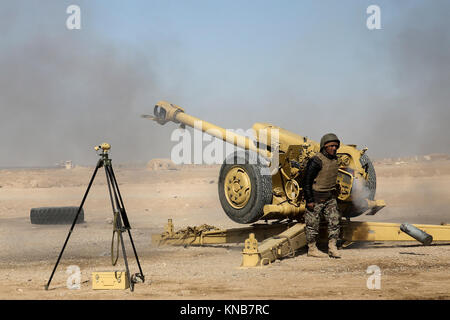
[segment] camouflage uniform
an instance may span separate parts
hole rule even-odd
[[[320,151],[309,160],[305,172],[304,187],[306,206],[305,220],[306,224],[306,237],[308,245],[308,256],[317,257],[322,257],[325,255],[320,252],[316,246],[317,237],[319,233],[319,226],[321,218],[326,219],[328,226],[328,256],[337,258],[341,257],[337,251],[336,243],[339,237],[340,229],[340,214],[337,205],[337,176],[339,168],[336,152],[328,153],[325,149],[325,145],[330,142],[336,142],[335,148],[339,148],[340,142],[335,134],[327,134],[322,137],[320,144]],[[313,211],[309,207],[310,202],[314,204]]]
[[[306,234],[307,242],[310,243],[315,242],[317,237],[319,233],[319,225],[321,217],[327,222],[328,232],[328,239],[338,239],[340,231],[340,215],[339,211],[337,207],[337,202],[335,197],[334,197],[321,203],[316,203],[313,211],[307,209],[305,216],[306,228]]]

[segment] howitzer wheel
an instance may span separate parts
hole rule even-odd
[[[367,174],[367,178],[365,182],[365,187],[367,191],[367,194],[363,194],[370,200],[374,200],[376,192],[376,175],[374,166],[369,157],[364,153],[360,158],[360,162]],[[345,210],[343,210],[342,215],[345,217],[350,218],[358,216],[362,214],[367,210],[365,201],[360,202],[356,198],[351,205],[347,206]]]
[[[367,155],[363,154],[360,159],[360,162],[362,166],[365,170],[368,176],[366,184],[369,191],[369,198],[370,200],[374,200],[376,191],[376,175],[374,167],[371,161]]]
[[[227,158],[220,169],[218,187],[219,197],[222,207],[229,218],[238,223],[246,224],[258,221],[263,215],[263,209],[266,204],[270,204],[272,200],[272,176],[266,172],[262,172],[263,168],[267,167],[266,161],[254,153],[249,151],[236,152]]]

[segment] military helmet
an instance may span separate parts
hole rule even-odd
[[[325,144],[326,144],[329,142],[337,142],[338,144],[338,149],[340,145],[340,141],[337,136],[333,133],[328,133],[323,136],[320,141],[320,149],[321,151]]]

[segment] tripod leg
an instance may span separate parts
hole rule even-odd
[[[105,165],[105,170],[108,188],[109,193],[111,202],[115,217],[115,224],[114,228],[116,228],[118,239],[120,239],[120,243],[121,243],[125,266],[131,291],[134,291],[134,283],[132,282],[131,275],[129,269],[126,252],[122,234],[122,230],[123,228],[121,219],[119,215],[116,216],[116,205],[120,211],[120,205],[117,196],[114,183],[112,183],[112,179],[110,171],[108,169],[110,168],[109,165]],[[112,257],[113,261],[113,265],[115,265],[114,259]],[[113,254],[113,247],[111,251]],[[114,200],[112,199],[114,194]],[[112,189],[110,188],[112,184]],[[116,258],[118,258],[118,254],[117,256]],[[113,235],[114,238],[114,232]]]
[[[109,166],[104,168],[108,170],[110,176],[112,185],[118,208],[121,208],[120,212],[122,217],[123,222],[126,229],[131,229],[128,218],[126,214],[123,201],[120,192],[117,181],[115,177],[114,172],[112,166]]]
[[[122,218],[125,217],[125,218],[128,223],[128,218],[125,210],[123,202],[115,175],[112,166],[109,166],[108,168],[110,172],[112,182],[115,187],[116,190],[120,200],[120,204],[122,209],[121,212]],[[130,231],[131,227],[127,228],[127,229],[130,240],[133,250],[138,266],[140,273],[142,281],[145,281],[144,275],[141,267],[140,263],[134,243],[132,236]],[[129,227],[129,222],[128,225]]]
[[[59,255],[50,277],[48,281],[47,285],[45,285],[45,290],[48,290],[50,284],[56,270],[61,258],[66,246],[71,234],[73,230],[79,215],[89,192],[99,168],[103,166],[103,161],[100,159],[97,163],[96,167],[90,181],[81,203],[79,207],[76,215],[70,229],[65,241],[62,249]]]
[[[126,253],[123,237],[121,232],[119,232],[118,235],[120,239],[122,248],[123,258],[124,256],[124,261],[127,273],[131,291],[134,291],[134,284],[132,280],[131,275],[129,271],[129,268]]]
[[[121,233],[120,227],[119,225],[120,219],[118,210],[116,207],[117,203],[114,202],[111,188],[111,184],[109,174],[107,170],[107,166],[105,166],[105,171],[109,195],[114,217],[113,220],[113,224],[114,228],[111,247],[111,255],[112,265],[115,266],[117,262],[117,260],[119,256],[119,240],[120,238],[118,234],[117,237],[117,254],[114,258],[114,237],[117,232],[117,234]]]
[[[132,238],[130,230],[128,228],[128,236],[129,234],[130,241],[132,245],[133,251],[135,255],[136,261],[139,269],[142,282],[146,281],[140,264],[136,249],[134,243],[134,242]]]

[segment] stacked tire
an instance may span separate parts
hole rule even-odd
[[[68,224],[72,224],[77,214],[79,207],[67,206],[69,207],[46,207],[32,208],[30,212],[30,216],[31,224],[49,225]],[[85,210],[81,209],[76,222],[78,224],[84,222],[84,211]]]

